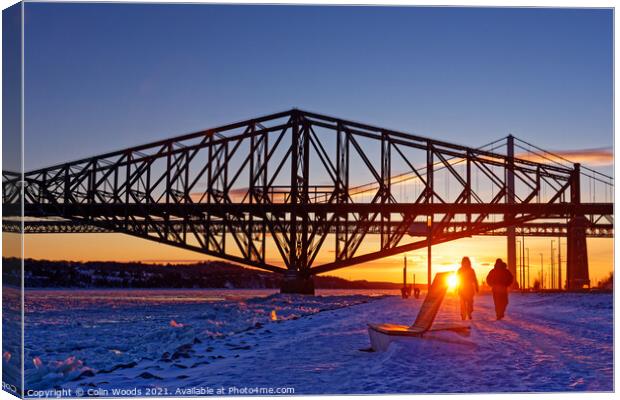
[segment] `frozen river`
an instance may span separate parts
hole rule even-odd
[[[117,390],[132,390],[139,394],[197,395],[219,388],[264,388],[293,390],[295,394],[362,393],[416,393],[533,391],[612,390],[613,368],[613,297],[609,294],[513,294],[506,320],[494,321],[491,296],[477,296],[471,337],[453,342],[450,337],[414,339],[393,343],[385,353],[366,353],[358,350],[369,346],[366,324],[372,322],[412,323],[422,300],[405,300],[376,291],[319,291],[316,297],[281,295],[265,290],[33,290],[26,293],[26,389],[70,388],[84,394],[114,396]],[[438,317],[438,322],[449,322],[458,318],[457,300],[449,293]]]

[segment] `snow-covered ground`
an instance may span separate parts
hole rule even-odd
[[[352,394],[371,393],[581,391],[611,391],[613,387],[613,297],[608,294],[513,294],[505,320],[495,322],[491,296],[477,296],[471,337],[465,339],[450,332],[430,334],[423,339],[412,338],[394,342],[386,352],[368,353],[359,350],[369,347],[367,322],[412,323],[422,300],[370,296],[366,294],[345,294],[311,297],[247,292],[245,297],[260,295],[252,298],[241,298],[234,292],[205,301],[205,293],[188,291],[174,295],[166,294],[157,299],[157,290],[110,300],[110,295],[70,296],[68,291],[33,292],[27,297],[26,356],[27,389],[72,388],[112,397],[114,388],[138,389],[142,395],[151,394],[147,388],[160,388],[158,394],[179,395],[196,395],[195,390],[236,387],[293,388],[296,394]],[[445,299],[436,323],[458,320],[458,306],[453,294]]]

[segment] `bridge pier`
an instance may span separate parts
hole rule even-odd
[[[567,237],[567,279],[566,286],[567,290],[581,290],[585,285],[590,286],[586,237],[586,226],[588,222],[587,218],[582,214],[574,213],[568,222]],[[571,178],[571,203],[577,205],[581,203],[580,182],[580,163],[575,163]]]
[[[285,294],[295,294],[314,295],[315,293],[314,281],[312,277],[297,273],[295,271],[291,271],[286,273],[281,283],[280,293]]]
[[[581,290],[585,286],[590,287],[586,235],[586,229],[587,219],[583,216],[577,216],[570,219],[568,224],[567,247],[567,290]]]

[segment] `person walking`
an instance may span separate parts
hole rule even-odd
[[[478,292],[479,288],[475,272],[471,265],[471,260],[467,257],[462,257],[461,266],[457,271],[458,285],[458,292],[460,300],[460,307],[462,320],[472,319],[472,315],[474,303],[474,294]]]
[[[508,304],[508,289],[513,282],[513,276],[507,268],[507,264],[502,259],[498,258],[495,263],[494,267],[487,276],[486,281],[488,285],[492,287],[493,298],[495,306],[497,320],[501,320],[504,316],[506,308]]]

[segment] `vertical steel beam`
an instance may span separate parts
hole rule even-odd
[[[252,136],[251,139],[250,150],[252,153],[250,156],[249,172],[250,178],[250,194],[249,198],[251,203],[263,203],[265,200],[265,191],[267,187],[267,176],[268,170],[267,166],[268,160],[268,137],[266,133],[260,133],[262,134]],[[256,128],[252,127],[252,132],[254,132]]]
[[[208,157],[207,161],[206,182],[206,203],[213,203],[212,189],[213,185],[213,167],[214,163],[213,156],[213,145],[214,135],[211,135],[208,140]],[[207,213],[205,217],[204,242],[207,250],[216,249],[213,245],[212,240],[216,240],[214,235],[212,231],[211,218],[211,214]]]
[[[125,184],[124,182],[125,190],[125,204],[129,204],[130,190],[130,181],[132,158],[132,153],[130,150],[127,154],[127,163],[125,172]],[[126,230],[129,225],[129,216],[128,209],[125,209],[124,224]],[[168,177],[170,175],[166,172]],[[168,227],[168,224],[165,225]]]
[[[510,134],[507,139],[506,176],[505,174],[507,192],[506,203],[511,204],[515,204],[515,187],[514,164],[514,137]],[[516,267],[516,234],[515,225],[507,226],[507,260],[508,268],[515,278],[514,281],[513,288],[518,288],[522,282],[518,282]],[[511,215],[505,215],[505,219],[512,221],[514,219],[514,215],[510,214]]]
[[[427,192],[426,199],[426,203],[433,203],[434,192],[433,185],[434,166],[433,163],[433,147],[431,142],[429,141],[427,145],[427,162],[426,173],[427,177],[426,186]],[[427,290],[430,291],[432,276],[432,247],[433,225],[433,215],[429,215],[427,218]]]
[[[343,128],[340,122],[337,126],[336,173],[337,178],[336,183],[336,202],[339,204],[344,204],[348,202],[349,168],[349,134]],[[336,261],[343,260],[348,257],[348,250],[347,246],[348,236],[348,230],[347,223],[349,213],[338,213],[336,224]]]
[[[426,183],[426,197],[425,201],[428,205],[428,203],[433,203],[434,192],[433,185],[434,187],[433,178],[434,167],[433,162],[433,148],[432,143],[428,142],[426,151],[427,153],[426,178],[427,176]]]
[[[303,206],[309,203],[309,198],[310,150],[310,126],[303,118],[301,121],[301,138],[300,149],[302,152],[300,159],[301,164],[300,168],[301,176],[302,192],[299,201],[301,212],[302,226],[301,239],[301,247],[299,255],[299,270],[304,278],[310,276],[309,269],[309,234],[309,214]]]
[[[252,134],[250,138],[250,150],[251,154],[249,155],[250,159],[249,166],[249,200],[250,204],[255,203],[257,177],[255,173],[255,169],[260,169],[260,149],[256,148],[258,138],[257,140],[255,133],[255,123],[252,122],[250,126],[250,131]],[[253,237],[253,217],[252,213],[248,213],[247,217],[248,219],[245,234],[246,243],[245,244],[248,258],[256,261],[253,257],[252,247]]]
[[[263,205],[267,203],[268,168],[269,154],[269,144],[268,140],[269,136],[268,132],[262,133],[262,154],[260,157],[260,164],[262,167],[262,173],[260,173],[259,184],[261,192],[260,201]],[[262,261],[265,262],[266,258],[266,247],[267,225],[264,216],[261,220],[260,241],[260,256]]]
[[[289,200],[292,205],[291,209],[290,218],[291,223],[290,230],[289,257],[289,272],[292,272],[292,276],[297,277],[298,263],[297,256],[298,252],[297,248],[299,244],[297,238],[297,206],[299,194],[298,179],[299,155],[299,143],[300,139],[299,126],[299,115],[294,109],[292,112],[291,147],[290,180],[290,185],[291,189],[290,193]]]
[[[71,202],[71,187],[69,175],[69,171],[70,167],[66,165],[64,173],[64,204],[67,205]]]
[[[281,286],[281,293],[287,293],[314,294],[314,285],[310,273],[308,262],[309,215],[303,206],[308,203],[310,139],[309,135],[310,127],[298,110],[292,110],[291,115],[292,124],[291,151],[291,184],[290,199],[291,205],[290,222],[289,265]],[[299,231],[297,225],[301,221],[301,232]]]
[[[472,156],[470,151],[467,149],[466,156],[466,200],[467,204],[471,204],[472,192],[471,160]],[[467,213],[466,217],[468,229],[472,229],[471,222],[471,213]]]
[[[228,187],[228,182],[229,162],[230,158],[229,149],[229,142],[224,143],[224,153],[221,157],[223,158],[223,171],[217,174],[222,174],[221,180],[222,190],[224,193],[221,195],[225,198],[228,198],[228,192],[226,188]],[[228,216],[223,216],[224,223],[222,227],[221,238],[221,247],[224,252],[226,252],[226,236],[227,220]],[[218,166],[221,164],[220,161],[221,158],[218,158]]]
[[[380,199],[382,205],[389,203],[391,195],[391,146],[388,134],[382,131],[381,138],[381,183],[380,188],[381,192]],[[388,247],[390,243],[390,213],[381,212],[380,217],[381,249],[384,249]]]

